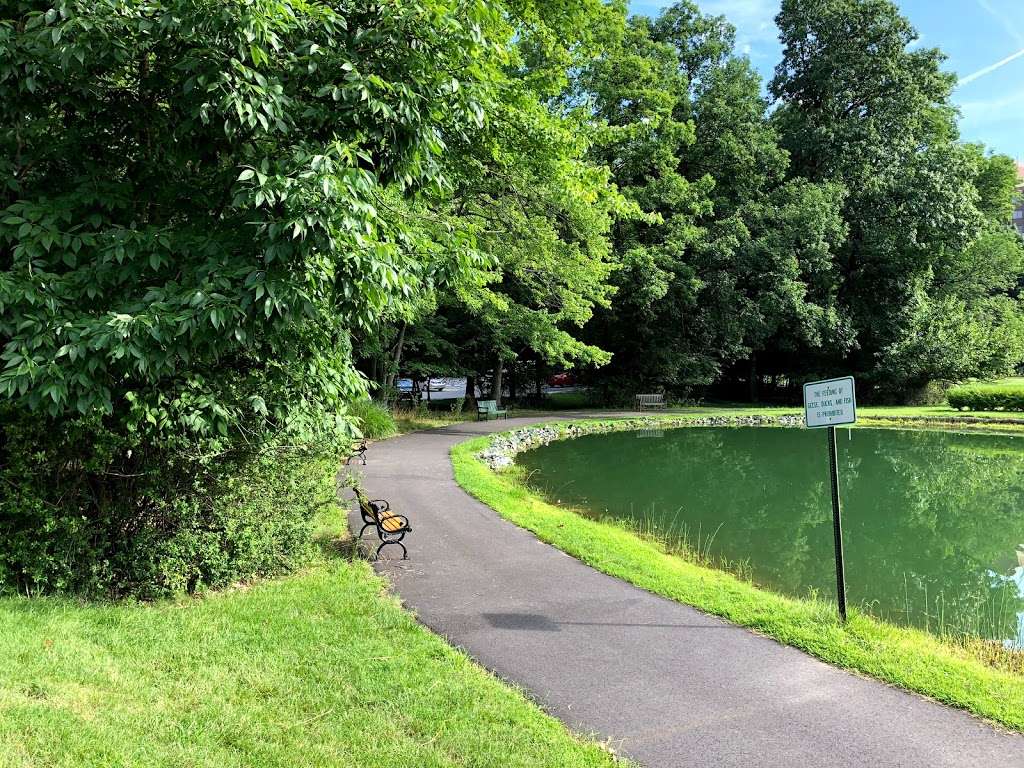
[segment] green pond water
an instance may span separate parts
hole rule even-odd
[[[838,431],[848,599],[879,618],[936,632],[965,632],[1024,648],[1024,551],[1017,548],[1024,543],[1024,437],[939,432],[860,429]],[[782,428],[700,428],[595,435],[559,442],[522,454],[516,461],[531,473],[530,485],[553,501],[575,506],[590,516],[625,519],[741,567],[757,583],[791,595],[835,599],[835,570],[825,431]]]

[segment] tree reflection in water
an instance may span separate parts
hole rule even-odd
[[[839,447],[849,598],[881,618],[938,632],[963,633],[1021,643],[1024,611],[1024,553],[1017,549],[1024,539],[1024,439],[1010,436],[864,429],[841,433]],[[710,554],[747,565],[755,582],[794,595],[834,595],[834,570],[825,436],[821,432],[775,428],[685,428],[642,440],[630,433],[595,435],[554,444],[519,457],[539,491],[596,515],[608,514],[652,526],[668,537],[706,540],[714,533]]]

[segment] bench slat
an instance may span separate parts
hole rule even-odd
[[[641,410],[645,407],[651,407],[664,408],[666,405],[663,394],[651,393],[637,394],[635,397],[636,406]]]
[[[402,529],[404,526],[401,520],[391,515],[381,518],[381,527],[388,532],[395,532]]]

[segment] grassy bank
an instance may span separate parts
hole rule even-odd
[[[90,604],[58,599],[7,598],[0,605],[0,766],[191,766],[228,767],[337,766],[366,768],[612,766],[613,758],[598,745],[574,737],[564,726],[421,626],[385,592],[385,583],[363,562],[325,553],[313,566],[293,576],[194,598],[149,603]]]
[[[1015,730],[1024,731],[1024,672],[1017,657],[987,643],[953,643],[917,630],[888,625],[855,610],[845,626],[838,622],[832,603],[790,598],[758,587],[728,573],[703,566],[667,552],[662,544],[612,523],[595,521],[543,501],[509,474],[496,474],[474,456],[489,443],[486,437],[461,444],[451,451],[456,478],[462,487],[514,523],[535,533],[538,537],[601,571],[631,582],[647,590],[696,607],[806,651],[834,665],[850,669],[964,709]]]

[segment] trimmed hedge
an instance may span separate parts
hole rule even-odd
[[[947,399],[951,407],[961,410],[988,411],[1024,411],[1024,384],[972,384],[955,387],[947,392]]]

